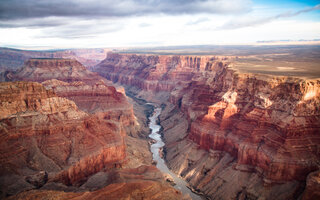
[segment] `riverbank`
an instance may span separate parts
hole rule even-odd
[[[152,153],[153,159],[156,163],[156,167],[163,173],[166,175],[168,174],[172,179],[175,185],[174,187],[179,190],[185,195],[189,195],[193,200],[199,200],[203,199],[202,197],[193,192],[187,182],[186,182],[182,179],[172,172],[170,171],[160,153],[163,148],[165,144],[162,140],[162,138],[159,132],[161,128],[159,124],[158,117],[160,116],[162,109],[158,107],[157,106],[154,110],[153,114],[149,118],[149,128],[151,129],[151,133],[149,135],[150,138],[155,141],[155,143],[151,145],[150,149]]]

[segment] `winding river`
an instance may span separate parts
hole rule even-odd
[[[161,136],[159,133],[161,126],[157,124],[157,120],[159,116],[161,113],[161,108],[155,108],[154,111],[153,115],[149,117],[150,122],[149,123],[149,128],[152,130],[149,136],[151,138],[157,142],[151,145],[151,151],[153,155],[153,160],[157,162],[156,167],[162,172],[166,174],[168,174],[173,178],[174,182],[176,185],[174,187],[179,190],[184,194],[189,194],[193,200],[201,200],[202,198],[198,195],[192,192],[187,186],[189,184],[180,178],[175,174],[169,170],[165,162],[161,157],[160,154],[160,150],[165,144],[162,140]]]

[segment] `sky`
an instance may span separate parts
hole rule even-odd
[[[320,0],[309,0],[305,1],[291,0],[166,0],[56,0],[0,0],[0,46],[27,49],[88,48],[129,47],[195,45],[215,45],[250,44],[259,41],[300,40],[313,40],[320,39]]]

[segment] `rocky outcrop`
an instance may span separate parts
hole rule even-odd
[[[136,95],[146,98],[153,96],[156,100],[160,93],[166,92],[168,99],[167,106],[161,118],[166,144],[166,158],[171,169],[186,179],[195,189],[203,192],[213,199],[237,199],[245,198],[254,199],[261,197],[268,199],[294,199],[301,195],[308,174],[319,169],[320,127],[320,81],[281,77],[273,77],[265,75],[239,73],[231,69],[233,57],[201,56],[136,55],[132,54],[108,54],[107,58],[93,69],[101,75],[113,81],[130,87],[134,86],[142,91]]]

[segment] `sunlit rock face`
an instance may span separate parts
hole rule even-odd
[[[241,74],[228,67],[232,65],[232,57],[200,56],[137,55],[131,54],[108,54],[107,58],[93,69],[101,75],[115,82],[125,85],[138,88],[142,91],[147,91],[147,94],[156,96],[158,92],[167,92],[169,102],[160,119],[164,129],[164,137],[166,141],[166,158],[171,169],[188,180],[191,185],[214,199],[228,199],[244,197],[250,198],[283,199],[297,198],[303,194],[305,180],[309,174],[319,169],[320,123],[320,81],[283,77],[275,77],[259,74]]]

